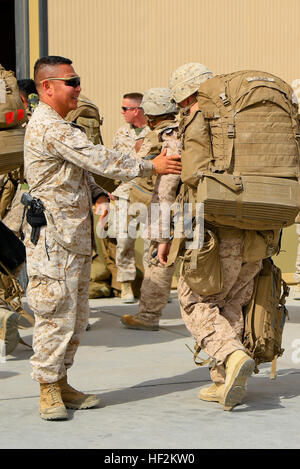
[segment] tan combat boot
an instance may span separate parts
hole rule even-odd
[[[121,284],[121,299],[123,303],[134,303],[135,301],[134,296],[131,285],[131,282],[124,282],[122,283]]]
[[[62,400],[60,388],[58,382],[53,383],[40,383],[40,391],[41,391],[39,412],[41,417],[46,420],[63,420],[68,418],[68,414],[65,406]]]
[[[198,394],[199,399],[207,401],[216,402],[220,402],[218,403],[223,404],[223,398],[224,384],[220,383],[213,383],[211,386],[201,389],[199,393]]]
[[[249,357],[243,350],[237,350],[231,354],[226,361],[226,377],[224,389],[223,402],[224,406],[223,410],[230,410],[236,405],[240,403],[244,397],[246,393],[246,384],[247,380],[254,370],[255,368],[255,364],[254,360]]]
[[[76,390],[69,385],[67,381],[67,376],[65,376],[60,380],[58,382],[62,399],[66,407],[69,408],[78,410],[83,409],[88,409],[96,406],[99,404],[100,400],[96,395],[86,394]]]
[[[127,328],[132,329],[142,330],[153,331],[158,331],[159,329],[159,324],[148,322],[143,319],[137,314],[138,315],[124,315],[121,317],[121,321],[123,325]]]

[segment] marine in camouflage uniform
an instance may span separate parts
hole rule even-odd
[[[145,137],[149,131],[143,109],[140,106],[143,95],[139,93],[129,93],[123,96],[122,107],[122,113],[126,122],[116,133],[113,138],[112,145],[113,150],[129,153],[134,157],[140,157],[140,149],[143,143]],[[136,278],[135,243],[135,238],[128,236],[124,237],[116,235],[116,266],[117,268],[116,279],[121,285],[121,298],[123,302],[129,303],[134,301],[134,297],[131,284]],[[132,186],[132,182],[127,182],[119,185],[112,194],[120,200],[127,200],[130,204],[130,193]],[[128,223],[133,217],[128,216]],[[116,215],[118,218],[118,210]]]
[[[41,234],[37,246],[31,244],[28,235],[26,241],[29,283],[27,293],[29,304],[35,313],[36,323],[34,338],[34,355],[31,360],[33,367],[33,376],[37,381],[49,383],[57,381],[66,374],[66,369],[71,365],[80,337],[86,327],[88,316],[88,289],[92,248],[94,244],[92,224],[92,202],[104,191],[97,186],[89,172],[99,173],[114,178],[129,179],[141,173],[147,175],[152,174],[152,165],[147,162],[139,161],[109,150],[100,145],[94,147],[85,134],[62,119],[53,108],[41,102],[35,112],[27,128],[25,140],[25,166],[26,176],[32,196],[41,199],[45,207],[47,226],[41,229]]]
[[[151,229],[153,233],[158,228],[158,237],[152,241],[149,249],[149,239],[145,239],[146,248],[144,276],[139,304],[139,311],[137,315],[124,315],[121,320],[124,326],[131,329],[154,330],[159,330],[159,319],[165,306],[168,302],[175,265],[165,267],[160,264],[156,255],[158,242],[170,241],[162,238],[163,232],[160,219],[151,220],[151,204],[148,213],[148,234],[151,239]],[[152,131],[146,136],[141,150],[145,150],[143,157],[148,158],[157,154],[162,150],[166,149],[166,155],[180,153],[180,141],[178,137],[178,121],[176,120],[177,106],[170,101],[170,90],[166,88],[154,88],[147,91],[144,95],[142,105]],[[150,201],[154,204],[166,204],[170,207],[175,199],[181,176],[167,175],[159,176],[154,180],[136,180],[133,184],[137,198],[139,190],[154,191]],[[132,198],[134,201],[134,191],[132,191]]]
[[[101,145],[93,145],[84,133],[75,125],[63,120],[69,111],[76,108],[80,91],[80,79],[76,74],[69,59],[55,56],[47,56],[38,60],[35,65],[35,81],[39,86],[40,103],[27,126],[24,145],[25,172],[31,195],[41,201],[44,207],[45,222],[40,222],[40,235],[36,244],[32,243],[27,234],[26,241],[29,282],[27,293],[28,302],[36,317],[33,342],[34,354],[32,358],[33,376],[41,385],[40,416],[47,420],[67,419],[66,406],[77,409],[94,407],[98,402],[97,396],[87,395],[75,390],[68,384],[66,372],[73,362],[75,353],[87,324],[89,310],[88,303],[88,290],[92,251],[95,246],[92,205],[95,201],[96,211],[105,216],[105,204],[109,199],[103,189],[96,185],[91,173],[126,181],[139,176],[149,177],[154,171],[163,174],[177,172],[181,169],[176,156],[166,161],[162,154],[153,163],[133,158],[108,149]]]
[[[247,261],[247,253],[244,249],[246,230],[227,227],[213,227],[219,241],[219,256],[223,273],[223,286],[220,293],[212,295],[200,295],[191,289],[182,275],[178,284],[178,295],[180,303],[182,317],[188,329],[196,341],[196,345],[200,347],[211,358],[211,367],[210,372],[213,383],[210,387],[202,389],[199,394],[200,399],[208,401],[216,401],[224,405],[224,410],[229,410],[243,399],[246,388],[246,380],[252,372],[255,365],[253,360],[245,353],[245,349],[242,343],[243,323],[242,307],[250,301],[253,292],[254,278],[261,268],[262,259],[258,257],[251,262]],[[172,75],[169,83],[172,97],[179,105],[185,115],[198,110],[197,97],[197,91],[201,82],[211,77],[212,73],[203,64],[191,63],[178,68]],[[160,243],[159,250],[159,257],[164,264],[168,255],[169,245]],[[204,230],[208,229],[205,223]]]
[[[130,237],[123,238],[117,237],[116,257],[117,273],[117,281],[122,283],[125,282],[130,282],[134,280],[136,275],[135,256],[134,252],[135,240]],[[145,138],[150,129],[146,126],[140,129],[134,127],[130,124],[125,124],[116,133],[113,140],[113,149],[125,153],[130,153],[133,157],[140,158],[142,157],[142,151],[137,153],[135,148],[137,143]],[[130,191],[132,187],[133,181],[123,183],[122,182],[112,194],[119,199],[127,200],[130,204]]]

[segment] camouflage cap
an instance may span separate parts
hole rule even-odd
[[[171,101],[170,90],[167,88],[152,88],[144,93],[142,101],[141,106],[144,110],[144,114],[149,115],[156,116],[160,115],[176,113],[177,111],[177,107],[175,103]]]
[[[204,65],[199,63],[188,63],[177,68],[172,74],[169,81],[169,86],[171,93],[171,99],[178,103],[190,96],[197,91],[201,83],[208,79],[213,77],[213,73]]]

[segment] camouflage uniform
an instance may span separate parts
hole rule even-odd
[[[182,317],[188,329],[198,344],[213,360],[214,364],[211,370],[211,378],[214,382],[225,383],[225,373],[224,362],[229,355],[236,350],[245,350],[241,342],[243,331],[243,316],[242,307],[250,301],[253,290],[254,278],[261,268],[261,260],[254,262],[244,262],[243,257],[244,231],[239,229],[219,228],[217,232],[219,240],[219,254],[223,271],[223,288],[219,294],[208,296],[201,296],[192,291],[182,276],[179,280],[178,287],[178,295],[180,303]]]
[[[197,344],[212,360],[211,377],[214,383],[225,383],[225,362],[232,353],[239,350],[245,351],[241,341],[243,330],[243,316],[242,307],[250,301],[253,292],[254,278],[261,268],[262,261],[259,257],[251,262],[246,262],[245,255],[250,253],[244,251],[244,245],[246,230],[242,230],[231,227],[214,227],[219,243],[219,256],[223,273],[223,285],[221,291],[217,294],[204,296],[192,291],[182,275],[178,284],[178,295],[180,303],[182,317],[188,329],[195,339]],[[194,96],[183,111],[190,112],[191,107],[197,100],[195,94],[202,82],[213,76],[206,66],[196,63],[189,63],[178,68],[171,76],[169,82],[173,99],[178,103],[185,104],[186,99]],[[251,245],[247,249],[251,251]]]
[[[112,146],[113,150],[123,153],[129,153],[136,158],[138,156],[135,150],[135,146],[138,141],[145,138],[145,137],[150,130],[148,125],[141,129],[137,129],[130,124],[126,123],[126,124],[118,129],[113,138],[112,142]],[[115,195],[124,199],[129,200],[129,193],[132,186],[131,182],[122,183],[113,193]]]
[[[117,236],[116,258],[117,274],[117,281],[120,282],[133,281],[136,276],[135,253],[135,239],[130,237],[122,238]],[[129,124],[125,124],[115,133],[113,140],[113,149],[120,152],[125,153],[129,152],[132,156],[140,158],[143,152],[143,144],[138,154],[136,153],[135,148],[137,141],[144,139],[150,129],[147,125],[139,132],[137,133],[134,127]],[[125,200],[129,201],[133,181],[121,184],[113,193],[113,195]],[[132,220],[130,216],[129,221]]]
[[[158,330],[160,317],[169,297],[175,266],[165,267],[159,263],[157,253],[158,242],[168,242],[170,237],[163,232],[161,204],[167,205],[169,209],[175,199],[178,186],[181,176],[168,175],[166,178],[158,176],[151,180],[136,180],[136,187],[133,188],[132,197],[140,201],[144,199],[148,209],[147,243],[151,240],[149,252],[145,257],[144,266],[144,278],[142,283],[138,314],[134,316],[130,315],[122,316],[121,321],[125,327],[133,329]],[[180,141],[178,137],[178,123],[175,118],[177,107],[170,99],[170,90],[166,88],[151,88],[145,93],[141,104],[153,130],[147,135],[143,143],[144,157],[149,158],[154,157],[167,148],[167,156],[180,153]],[[166,240],[161,236],[167,236]],[[152,197],[149,195],[153,192]],[[169,229],[169,222],[167,228]]]
[[[95,245],[92,222],[92,200],[96,200],[103,190],[95,184],[90,172],[117,179],[129,180],[138,176],[150,176],[153,171],[153,165],[107,149],[101,145],[93,145],[81,130],[61,118],[50,106],[41,102],[35,111],[26,129],[24,148],[24,157],[26,178],[32,196],[40,198],[44,205],[47,225],[41,229],[40,237],[37,246],[32,245],[27,233],[26,242],[29,283],[27,291],[27,297],[29,305],[35,313],[36,323],[34,331],[34,354],[31,360],[33,368],[33,376],[37,381],[51,383],[61,379],[73,362],[75,353],[88,320],[88,291],[92,249]]]
[[[162,238],[163,232],[162,230],[159,238],[151,242],[149,254],[146,258],[146,263],[143,282],[141,289],[141,295],[139,305],[139,317],[147,322],[158,325],[161,314],[168,301],[173,277],[175,269],[175,264],[168,267],[163,266],[159,263],[157,258],[153,260],[152,255],[157,247],[157,242],[167,242],[170,240]],[[170,206],[175,202],[177,189],[180,182],[180,176],[172,175],[157,176],[152,202],[161,204],[165,203]],[[167,155],[179,154],[181,149],[180,141],[178,137],[178,122],[169,122],[168,126],[156,131],[159,135],[162,142],[162,149],[167,148]],[[149,216],[149,228],[151,231],[151,219]],[[159,227],[163,230],[163,227]]]

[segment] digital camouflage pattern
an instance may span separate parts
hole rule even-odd
[[[152,201],[155,204],[167,204],[171,207],[173,203],[175,203],[179,184],[181,180],[180,175],[174,175],[171,174],[167,175],[157,175]],[[161,131],[162,149],[167,148],[167,155],[180,154],[181,150],[181,142],[178,133],[178,122],[174,122]],[[164,226],[161,219],[151,219],[151,213],[149,210],[148,217],[148,223],[149,225],[148,230],[150,238],[152,233],[157,232],[158,236],[154,237],[155,241],[164,242],[168,242],[169,238],[165,239],[163,236],[164,231],[170,227],[168,226]],[[167,219],[165,223],[168,223]]]
[[[169,88],[151,88],[144,93],[143,98],[141,103],[141,107],[143,108],[145,115],[154,116],[158,116],[160,115],[176,113],[178,111],[175,103],[171,101],[171,97]]]
[[[181,66],[174,71],[171,76],[169,80],[169,87],[171,91],[171,98],[177,103],[179,103],[196,92],[202,82],[206,81],[208,78],[212,78],[213,74],[206,66],[199,63],[188,63]]]
[[[35,247],[30,240],[30,229],[26,234],[27,269],[29,278],[27,293],[28,303],[35,314],[36,322],[33,345],[34,353],[31,361],[33,368],[33,378],[41,382],[55,382],[65,375],[66,371],[72,364],[81,336],[87,325],[89,310],[88,304],[91,258],[93,244],[92,203],[103,190],[95,184],[90,172],[124,180],[152,174],[153,168],[151,163],[133,159],[128,155],[106,149],[103,145],[93,145],[82,131],[75,126],[65,121],[49,106],[41,102],[34,112],[26,129],[24,158],[26,179],[32,196],[40,198],[45,207],[47,226],[42,227],[38,243]]]
[[[34,354],[30,359],[33,371],[32,378],[42,383],[51,383],[57,381],[66,375],[66,370],[72,366],[75,354],[87,325],[89,313],[88,294],[90,275],[91,257],[80,255],[65,249],[54,240],[47,237],[47,227],[42,227],[39,240],[36,246],[32,244],[28,233],[26,237],[27,266],[29,281],[26,294],[28,302],[35,316],[35,325],[33,337],[33,344]]]
[[[116,260],[116,264],[118,269],[117,280],[120,282],[130,281],[134,280],[136,271],[135,264],[134,248],[136,240],[129,237],[121,239],[122,238],[117,238]],[[160,128],[148,133],[138,154],[143,158],[147,156],[154,140],[150,138],[150,134],[156,134],[157,141],[161,140],[162,144],[162,149],[167,148],[167,155],[179,154],[180,143],[178,139],[178,123],[173,121],[170,125],[169,121],[167,127],[160,123]],[[177,186],[181,176],[171,175],[166,176],[173,176],[167,179],[168,183],[167,189],[169,191],[170,181],[176,181]],[[144,225],[147,215],[147,211],[145,210],[143,219],[142,214],[139,214],[139,218]],[[145,241],[144,252],[144,266],[147,255],[148,246]],[[164,193],[162,202],[167,200],[169,196]],[[153,197],[152,202],[158,202],[157,195]],[[130,216],[130,222],[135,216]]]
[[[130,154],[134,157],[140,157],[137,155],[136,148],[137,142],[142,141],[150,130],[148,126],[146,126],[137,134],[134,127],[130,124],[126,123],[126,124],[119,128],[115,134],[113,138],[112,145],[113,150],[118,151],[122,153]],[[129,193],[132,186],[131,182],[129,182],[120,184],[118,188],[113,192],[113,195],[129,200]]]
[[[145,321],[155,325],[157,325],[162,312],[168,301],[172,284],[172,280],[175,270],[176,264],[168,267],[162,266],[158,261],[157,256],[153,258],[152,256],[157,248],[157,241],[152,239],[148,254],[145,258],[146,262],[144,263],[145,267],[144,277],[141,289],[141,293],[138,316]],[[174,175],[159,175],[157,178],[152,200],[153,203],[165,203],[170,206],[175,202],[177,189],[180,182],[180,176]],[[180,140],[178,134],[178,123],[173,121],[173,124],[160,130],[161,139],[163,148],[167,148],[167,155],[180,154],[181,146]],[[158,241],[166,241],[159,237]]]
[[[117,241],[116,252],[117,282],[133,281],[136,275],[135,254],[135,239],[128,237],[122,239],[118,236],[116,236]],[[136,146],[137,142],[143,140],[150,130],[148,126],[146,126],[137,134],[134,127],[130,124],[126,123],[116,133],[113,138],[113,149],[122,152],[129,152],[133,157],[140,158],[136,151]],[[129,201],[133,180],[119,185],[117,189],[113,193],[113,195]]]
[[[192,291],[181,276],[178,286],[178,293],[181,309],[181,314],[186,326],[201,348],[213,361],[213,366],[211,370],[211,379],[216,383],[225,383],[225,371],[224,362],[229,355],[236,350],[244,350],[241,340],[244,326],[242,307],[250,301],[253,292],[254,278],[261,268],[262,261],[251,262],[244,262],[244,231],[233,228],[219,228],[217,232],[219,240],[219,254],[223,271],[223,288],[219,294],[208,296],[201,296]]]
[[[162,312],[168,301],[172,284],[172,280],[175,270],[175,264],[168,267],[162,266],[158,261],[157,256],[156,259],[151,258],[151,254],[157,249],[157,243],[152,242],[148,256],[145,257],[147,263],[145,267],[144,277],[141,288],[139,306],[138,317],[145,321],[154,325],[158,325]]]
[[[24,158],[26,179],[30,188],[31,195],[41,199],[46,209],[47,229],[53,238],[65,248],[82,255],[91,255],[92,241],[92,202],[102,190],[95,183],[89,172],[103,175],[114,179],[129,180],[138,176],[147,176],[152,174],[154,168],[150,162],[131,158],[129,155],[110,150],[101,145],[93,145],[82,131],[60,117],[55,110],[46,104],[41,102],[35,111],[26,129],[24,148]]]

